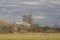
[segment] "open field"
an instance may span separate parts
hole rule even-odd
[[[60,40],[60,33],[38,33],[36,34],[0,34],[0,40]]]

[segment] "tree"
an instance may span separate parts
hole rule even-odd
[[[45,26],[44,28],[43,26],[43,32],[47,32],[49,30],[49,26]]]
[[[40,31],[40,27],[39,24],[31,24],[29,31],[32,32],[39,32]]]

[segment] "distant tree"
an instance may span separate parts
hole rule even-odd
[[[49,26],[45,26],[44,28],[43,26],[43,32],[47,32],[50,28]]]
[[[32,24],[33,21],[32,14],[27,14],[29,15],[23,15],[23,21],[27,22],[28,23]]]
[[[30,29],[29,31],[32,32],[39,32],[40,31],[40,27],[39,24],[31,24]]]

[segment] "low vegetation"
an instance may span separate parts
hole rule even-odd
[[[42,27],[38,24],[32,24],[28,27],[29,26],[21,25],[12,24],[8,23],[6,25],[3,21],[2,24],[3,22],[2,26],[0,22],[0,33],[5,33],[3,34],[8,33],[55,33],[60,32],[60,28],[51,28],[48,26]]]
[[[12,33],[55,33],[60,32],[60,28],[51,28],[48,26],[46,26],[42,27],[38,24],[33,23],[28,26],[22,24],[18,24],[17,26],[17,24],[13,24],[9,22],[4,20],[0,20],[0,33],[5,33],[3,34]],[[56,25],[56,27],[57,27],[57,26]]]
[[[60,33],[35,33],[31,34],[33,33],[30,33],[26,34],[0,34],[0,40],[60,40]]]

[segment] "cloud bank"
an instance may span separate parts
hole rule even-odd
[[[41,16],[33,16],[34,19],[45,19],[45,17]]]
[[[0,0],[0,18],[5,18],[11,21],[13,21],[14,19],[15,22],[22,19],[20,19],[21,17],[19,16],[21,16],[24,14],[28,14],[32,13],[34,15],[33,18],[37,21],[38,21],[43,24],[50,24],[58,22],[60,22],[60,0],[7,0],[9,1],[5,0]],[[44,19],[45,20],[40,20],[40,19]],[[48,17],[48,18],[47,19],[47,17]],[[21,15],[21,14],[22,14],[22,15]]]
[[[39,2],[22,2],[23,4],[30,5],[39,5]]]

